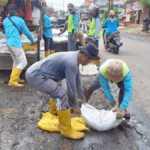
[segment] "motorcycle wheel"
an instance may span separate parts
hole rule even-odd
[[[115,54],[118,54],[119,52],[119,46],[117,45],[116,49],[114,51]]]

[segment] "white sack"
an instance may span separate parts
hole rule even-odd
[[[122,118],[124,119],[116,119],[116,112],[112,112],[112,110],[103,110],[105,109],[99,110],[90,105],[86,103],[87,104],[82,104],[81,109],[82,116],[81,114],[81,116],[90,127],[98,131],[105,131],[110,129],[115,128],[122,122],[126,119]]]
[[[90,64],[83,66],[80,64],[79,66],[80,74],[84,76],[85,75],[97,75],[98,73],[98,68],[95,64],[91,64],[90,62]]]

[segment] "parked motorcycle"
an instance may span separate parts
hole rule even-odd
[[[119,52],[119,48],[123,45],[120,41],[121,37],[120,36],[120,32],[118,31],[111,33],[108,38],[107,46],[105,48],[107,49],[108,48],[116,54],[120,53]],[[103,39],[105,45],[104,33],[105,34],[106,29],[104,29],[103,32]]]

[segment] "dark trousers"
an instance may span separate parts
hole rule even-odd
[[[89,100],[90,96],[88,95],[90,95],[96,90],[101,87],[99,79],[99,75],[97,74],[96,76],[90,85],[90,86],[87,87],[85,95],[87,102]],[[124,85],[122,80],[121,82],[117,83],[118,87],[119,89],[120,87],[120,90],[118,100],[118,105],[119,107],[122,102],[124,97]]]
[[[43,35],[44,44],[45,50],[46,51],[50,50],[54,50],[53,45],[53,39],[51,38],[47,38],[47,37]]]

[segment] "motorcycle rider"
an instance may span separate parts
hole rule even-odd
[[[115,18],[115,12],[112,10],[110,10],[109,14],[109,18],[107,18],[105,22],[102,26],[102,28],[106,28],[105,34],[104,35],[104,39],[105,43],[104,45],[107,49],[108,36],[112,33],[118,31],[117,27],[118,28],[119,27],[119,23],[117,18]]]

